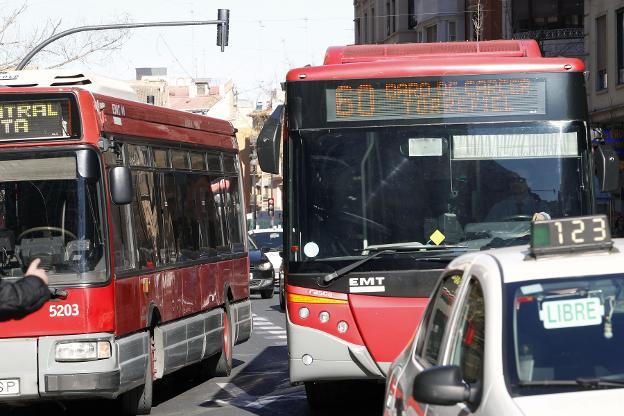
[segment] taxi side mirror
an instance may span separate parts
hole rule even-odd
[[[454,365],[442,366],[432,367],[424,370],[414,378],[412,397],[419,403],[437,405],[449,406],[464,402],[468,403],[472,403],[476,402],[479,388],[472,387],[462,379],[460,367]]]

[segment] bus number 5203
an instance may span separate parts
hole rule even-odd
[[[58,317],[79,316],[79,308],[78,304],[67,304],[63,305],[49,305],[49,317]]]

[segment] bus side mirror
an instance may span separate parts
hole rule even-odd
[[[262,171],[269,173],[279,174],[279,159],[281,140],[281,122],[284,109],[283,105],[279,105],[266,121],[258,136],[257,142],[257,151],[259,164]]]
[[[609,192],[617,190],[619,187],[619,159],[616,152],[614,151],[612,147],[605,145],[598,145],[595,149],[594,160],[601,192]]]
[[[117,205],[122,205],[129,204],[132,200],[133,196],[131,172],[129,168],[124,166],[110,168],[109,175],[109,180],[111,199]]]

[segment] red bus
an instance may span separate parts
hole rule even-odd
[[[19,279],[32,259],[39,257],[47,270],[54,298],[38,311],[22,319],[0,323],[0,402],[19,402],[45,399],[118,398],[124,414],[150,413],[153,381],[192,363],[207,373],[227,375],[232,367],[232,346],[249,339],[251,331],[251,307],[249,297],[249,269],[240,165],[234,127],[229,122],[118,98],[116,90],[80,74],[61,74],[51,77],[50,73],[26,71],[2,74],[0,93],[0,219],[1,271],[3,279]]]
[[[613,188],[618,166],[610,148],[591,149],[582,62],[578,59],[542,57],[536,41],[503,41],[382,45],[356,45],[328,48],[323,66],[296,68],[287,73],[285,113],[277,109],[258,138],[258,157],[263,171],[278,172],[281,145],[283,141],[285,276],[290,381],[305,383],[308,400],[313,407],[325,403],[335,390],[335,381],[355,379],[384,379],[390,366],[414,332],[438,276],[451,259],[467,251],[528,243],[530,221],[535,215],[552,218],[588,214],[594,212],[593,154],[599,155],[601,189]]]

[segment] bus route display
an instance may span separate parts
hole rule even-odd
[[[42,100],[22,101],[4,101],[0,102],[0,141],[9,140],[19,140],[40,138],[61,137],[67,137],[71,135],[69,121],[69,99],[40,99]]]
[[[445,118],[530,115],[542,115],[546,113],[546,79],[523,78],[451,79],[442,80],[422,80],[418,79],[392,80],[352,80],[338,83],[327,88],[326,92],[327,122],[403,119],[410,118]]]

